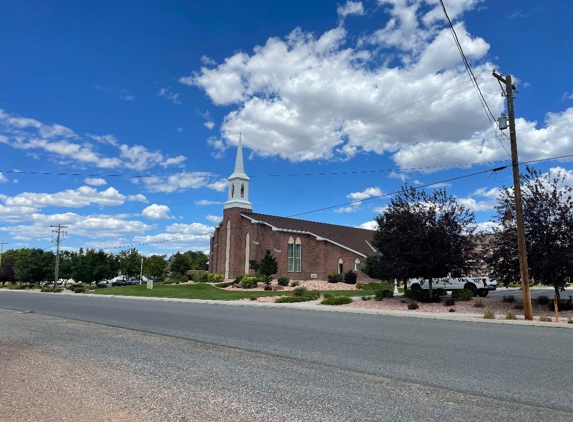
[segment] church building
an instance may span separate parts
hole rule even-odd
[[[335,273],[343,274],[351,269],[357,271],[358,281],[373,281],[360,271],[366,257],[377,252],[370,243],[374,232],[369,230],[255,213],[249,198],[249,185],[250,179],[244,171],[242,145],[239,139],[234,171],[228,179],[228,198],[223,207],[223,219],[216,227],[210,241],[209,272],[223,274],[226,280],[254,272],[249,267],[249,260],[260,260],[268,249],[278,261],[278,271],[275,277],[286,276],[294,280],[326,280],[328,274]]]

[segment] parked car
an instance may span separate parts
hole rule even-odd
[[[489,292],[497,289],[497,284],[496,280],[492,280],[488,277],[464,277],[454,278],[449,276],[442,278],[437,278],[432,280],[432,287],[435,289],[440,288],[448,291],[465,289],[472,291],[474,298],[477,294],[481,297],[486,297]],[[429,281],[426,279],[410,279],[410,289],[429,289]]]
[[[122,280],[116,280],[112,282],[112,287],[120,286],[124,286],[127,285],[127,281],[124,279],[120,279]]]

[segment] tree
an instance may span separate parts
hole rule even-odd
[[[17,251],[12,249],[4,252],[2,258],[0,270],[0,281],[3,285],[7,282],[13,283],[16,279],[15,274],[15,270],[17,255]]]
[[[71,255],[72,276],[75,281],[81,281],[90,283],[93,282],[114,277],[118,271],[118,264],[115,257],[111,254],[109,254],[102,250],[89,249],[84,253],[83,248],[80,248],[79,252]],[[140,274],[138,269],[136,274]]]
[[[44,251],[43,249],[35,248],[23,248],[19,250],[18,257],[16,261],[15,272],[16,279],[22,282],[30,282],[34,283],[54,278],[55,262],[55,256],[52,252]]]
[[[178,252],[170,258],[170,270],[173,274],[184,275],[187,271],[191,269],[191,260],[189,255]]]
[[[262,274],[265,278],[265,282],[268,286],[272,280],[272,275],[276,274],[278,270],[278,264],[276,258],[272,255],[270,250],[266,250],[265,256],[259,261],[254,260],[250,260],[250,268],[254,270],[257,273]]]
[[[417,277],[429,279],[429,294],[432,294],[432,278],[443,277],[454,271],[466,272],[468,260],[472,257],[475,246],[476,238],[473,234],[475,230],[475,215],[464,206],[458,203],[454,196],[448,196],[444,189],[435,190],[432,194],[406,185],[391,200],[386,212],[376,217],[378,227],[371,242],[379,253],[367,258],[363,271],[371,277],[381,279],[391,279],[398,278],[404,280]]]
[[[573,273],[573,187],[566,185],[566,175],[560,170],[550,173],[543,174],[539,171],[528,167],[521,177],[525,237],[530,278],[536,282],[553,286],[558,297]],[[490,260],[495,276],[500,278],[506,284],[519,279],[519,266],[517,240],[515,221],[515,208],[514,191],[504,187],[498,198],[497,219],[501,227],[494,230],[494,240],[492,244],[492,255]]]
[[[159,277],[163,276],[166,270],[167,266],[166,255],[152,255],[144,260],[144,272],[146,275],[150,275],[154,277]]]
[[[208,270],[208,266],[207,264],[208,260],[208,256],[204,253],[200,251],[188,251],[184,253],[189,256],[190,260],[190,270]]]
[[[128,277],[138,277],[140,273],[141,265],[141,256],[135,248],[130,249],[121,251],[118,255],[119,269],[121,270],[122,274]]]

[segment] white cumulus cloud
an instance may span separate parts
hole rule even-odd
[[[169,219],[173,218],[169,214],[170,210],[168,206],[164,205],[153,204],[142,210],[142,216],[146,217],[150,219],[159,220]]]

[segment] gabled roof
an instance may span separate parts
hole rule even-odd
[[[315,236],[319,240],[327,241],[336,244],[363,256],[372,255],[375,251],[370,242],[375,231],[363,229],[317,222],[275,216],[255,213],[245,213],[240,214],[254,222],[260,222],[270,226],[273,230],[297,233],[303,233]]]

